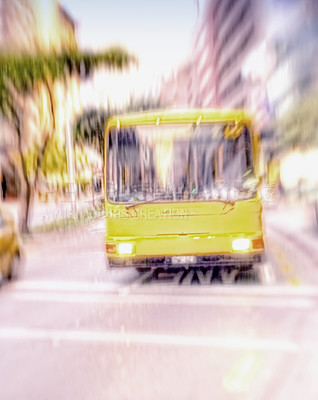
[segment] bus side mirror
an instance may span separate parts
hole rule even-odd
[[[261,181],[259,177],[249,177],[251,178],[247,178],[243,183],[243,188],[247,190],[250,190],[255,191],[258,187],[260,185]]]

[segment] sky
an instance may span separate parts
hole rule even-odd
[[[101,50],[112,44],[119,44],[127,48],[131,52],[137,55],[141,69],[147,74],[154,72],[167,74],[170,69],[183,63],[191,54],[191,45],[194,39],[195,25],[198,21],[197,0],[61,0],[62,4],[75,20],[77,24],[78,41],[81,49],[90,49]],[[205,0],[200,0],[201,9]]]

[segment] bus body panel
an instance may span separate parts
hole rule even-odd
[[[107,236],[118,237],[138,236],[140,234],[144,236],[191,234],[240,234],[246,232],[258,232],[262,230],[262,226],[260,217],[261,211],[261,202],[254,199],[239,202],[229,205],[223,203],[219,203],[214,204],[210,202],[206,204],[201,208],[188,205],[184,203],[178,203],[169,205],[153,204],[141,205],[137,207],[126,210],[124,206],[113,208],[110,204],[106,205],[106,222]]]
[[[251,242],[251,248],[247,251],[258,253],[264,249],[252,249],[253,240],[262,238],[261,204],[260,200],[252,199],[230,205],[219,203],[214,204],[209,201],[201,211],[199,207],[188,207],[183,203],[171,204],[171,210],[166,205],[152,204],[142,205],[133,210],[118,209],[114,213],[110,204],[106,205],[106,225],[107,233],[106,242],[117,244],[121,242],[131,242],[134,248],[133,256],[137,257],[154,255],[213,254],[223,254],[236,253],[232,248],[232,241],[236,238],[249,238]],[[111,257],[121,257],[117,253]],[[174,210],[181,211],[175,215]],[[126,216],[127,211],[132,215]]]

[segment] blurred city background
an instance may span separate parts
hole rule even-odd
[[[107,118],[112,114],[149,109],[203,107],[244,109],[251,112],[261,136],[262,160],[265,176],[269,163],[276,164],[279,177],[279,194],[293,201],[304,200],[316,208],[317,167],[317,141],[316,128],[317,80],[316,61],[318,8],[316,2],[311,0],[217,1],[185,1],[182,10],[179,2],[148,3],[140,0],[133,4],[124,2],[124,12],[119,4],[95,4],[91,6],[71,1],[1,1],[1,134],[0,139],[2,194],[9,203],[18,198],[21,229],[28,230],[27,224],[39,225],[40,220],[29,209],[28,202],[68,200],[87,195],[91,198],[93,184],[103,172],[103,132]]]
[[[318,335],[318,133],[318,0],[89,0],[0,0],[0,331],[2,399],[84,398],[101,399],[153,398],[182,399],[266,399],[317,399]],[[189,287],[182,288],[176,276],[146,281],[133,269],[110,271],[106,268],[104,194],[104,132],[109,116],[137,111],[180,108],[241,109],[251,113],[260,138],[264,228],[267,258],[261,269],[241,276],[226,274],[217,278],[213,289],[199,290],[200,277],[185,279]],[[7,271],[6,247],[12,242],[19,253],[19,264]]]

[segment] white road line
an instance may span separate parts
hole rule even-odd
[[[120,283],[108,282],[95,282],[67,281],[57,281],[35,280],[24,280],[26,281],[15,282],[10,286],[10,290],[14,290],[41,291],[51,291],[84,292],[94,293],[99,292],[104,293],[111,289],[117,289],[120,285]]]
[[[140,333],[96,331],[80,330],[61,330],[39,329],[0,327],[0,340],[6,341],[11,340],[28,341],[32,340],[41,341],[51,341],[55,344],[61,342],[86,343],[121,344],[128,345],[159,345],[189,347],[207,347],[220,349],[239,350],[254,350],[284,352],[298,352],[307,348],[303,347],[291,340],[259,339],[243,337],[223,337],[201,336],[190,336],[170,334]],[[316,342],[310,345],[310,349],[318,347]]]
[[[127,285],[122,286],[119,290],[119,294],[122,295],[127,295],[132,291],[130,290],[135,289],[141,286],[143,282],[145,282],[147,279],[152,277],[153,273],[153,271],[151,270],[140,275],[131,283]]]
[[[316,307],[316,302],[310,299],[274,298],[270,298],[239,296],[231,297],[215,295],[207,297],[190,295],[186,296],[172,295],[168,296],[158,295],[139,295],[130,294],[122,296],[116,294],[112,294],[67,293],[60,292],[58,293],[25,292],[19,293],[10,293],[9,298],[15,301],[26,302],[54,303],[71,304],[98,304],[105,305],[128,304],[135,304],[181,306],[208,306],[231,307],[269,308],[277,309],[281,308],[286,309],[307,309]]]
[[[264,272],[265,280],[267,284],[271,283],[271,277],[268,266],[266,265],[265,264],[263,268]]]
[[[294,298],[303,297],[313,297],[318,299],[318,287],[305,285],[307,286],[294,287],[287,285],[271,285],[267,286],[253,285],[223,285],[218,284],[209,286],[202,285],[190,286],[148,285],[138,286],[137,289],[140,290],[140,294],[158,296],[163,295],[167,296],[171,295],[175,296],[200,297],[220,295],[224,297],[235,296],[255,297],[290,296]],[[74,292],[105,293],[108,289],[120,288],[121,291],[124,288],[135,288],[139,278],[133,280],[134,276],[126,275],[122,278],[131,277],[132,281],[130,285],[122,284],[120,281],[116,282],[111,281],[107,282],[68,281],[60,280],[23,280],[11,283],[8,287],[4,288],[4,291],[11,294],[20,291],[39,291],[48,292],[52,291],[63,292]]]
[[[231,285],[213,284],[208,286],[204,285],[190,286],[185,286],[163,287],[146,285],[141,288],[143,294],[154,294],[158,295],[163,294],[193,295],[194,293],[200,296],[213,295],[220,294],[224,296],[252,296],[263,297],[282,296],[280,297],[289,296],[294,298],[301,297],[314,297],[318,299],[318,286],[310,286],[310,285],[295,287],[286,284],[264,285],[251,285],[237,284]]]
[[[267,285],[271,285],[275,283],[275,276],[271,264],[267,262],[266,262],[256,266],[256,268],[261,278],[261,282]]]

